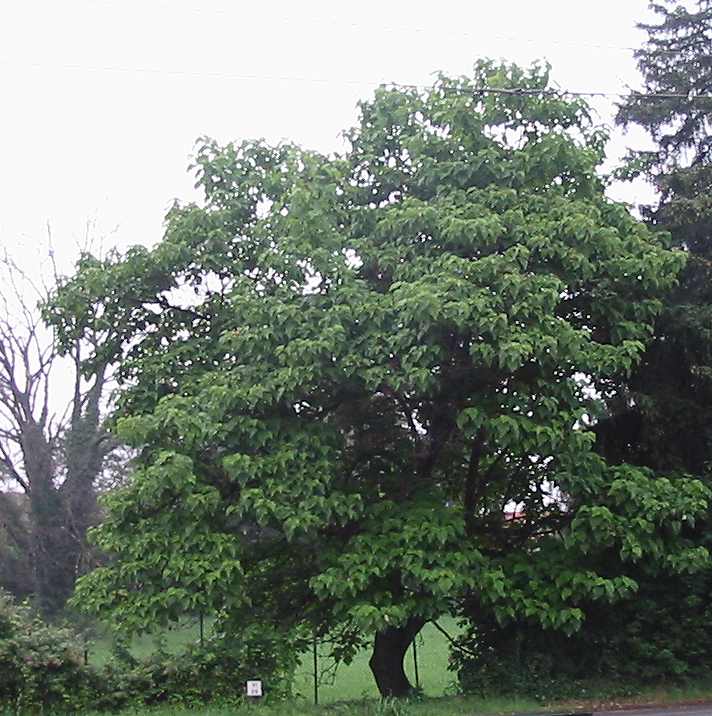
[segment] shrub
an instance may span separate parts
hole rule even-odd
[[[679,682],[710,676],[712,672],[712,641],[709,629],[712,622],[712,574],[708,571],[693,575],[670,577],[642,573],[636,576],[640,586],[636,597],[611,605],[591,603],[580,605],[586,615],[582,629],[571,636],[543,628],[534,622],[523,620],[501,625],[475,608],[469,611],[468,628],[459,643],[466,651],[453,649],[450,666],[456,671],[462,692],[487,695],[506,693],[532,695],[542,700],[587,696],[594,690],[597,696],[618,696],[630,694],[645,686]]]
[[[159,651],[145,660],[134,660],[126,649],[118,649],[113,659],[101,670],[85,665],[77,645],[82,643],[73,630],[43,622],[28,606],[15,604],[8,595],[0,592],[0,711],[6,709],[16,713],[46,711],[75,713],[86,709],[114,711],[125,707],[175,703],[187,706],[195,706],[210,703],[236,703],[242,700],[245,680],[262,678],[268,700],[277,700],[289,695],[296,662],[296,651],[286,636],[266,628],[248,628],[232,639],[222,634],[207,640],[204,646],[193,646],[178,656]]]
[[[75,711],[90,706],[95,695],[98,682],[96,674],[83,665],[81,653],[76,649],[77,641],[71,630],[42,622],[27,606],[15,604],[8,595],[0,592],[0,686],[0,706],[10,707],[18,711],[30,711],[47,709]]]
[[[266,697],[270,700],[279,700],[290,695],[296,660],[295,651],[286,644],[283,637],[266,628],[261,630],[249,629],[233,639],[220,635],[206,640],[204,646],[194,645],[178,656],[159,651],[145,660],[113,659],[102,672],[107,687],[97,702],[100,708],[113,710],[127,706],[148,706],[167,703],[195,706],[211,703],[235,703],[242,700],[244,683],[249,679],[258,678],[264,681]]]

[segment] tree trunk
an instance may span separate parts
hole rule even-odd
[[[33,419],[27,419],[21,429],[21,441],[25,471],[30,488],[28,492],[31,522],[32,557],[36,596],[42,611],[47,614],[54,612],[57,608],[56,594],[61,587],[61,579],[57,572],[56,556],[62,534],[62,500],[53,482],[54,470],[54,462],[52,448],[40,425]]]
[[[35,592],[41,611],[46,615],[50,616],[62,610],[73,592],[75,581],[82,571],[82,563],[86,551],[85,544],[86,531],[94,514],[96,500],[92,483],[86,484],[83,499],[70,502],[71,497],[50,483],[39,484],[35,481],[30,497],[35,581]]]
[[[32,505],[33,524],[32,529],[35,584],[35,595],[40,609],[44,615],[51,616],[59,612],[71,593],[73,582],[67,563],[67,558],[71,558],[70,547],[66,538],[66,532],[62,522],[62,505],[57,492],[51,493],[47,491],[43,497],[48,499],[35,500]]]
[[[406,697],[414,691],[405,673],[404,666],[404,657],[413,640],[424,624],[424,620],[420,618],[411,618],[403,627],[389,628],[376,634],[373,652],[369,664],[380,693],[382,697]]]

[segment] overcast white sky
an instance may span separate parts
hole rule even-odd
[[[196,137],[207,134],[223,141],[262,137],[275,142],[285,138],[324,152],[339,149],[339,132],[355,123],[357,100],[368,97],[379,81],[430,84],[433,72],[468,73],[476,57],[486,56],[524,63],[543,58],[552,62],[554,79],[566,89],[618,92],[638,81],[631,50],[642,41],[635,23],[648,17],[647,0],[524,0],[423,2],[419,0],[341,2],[265,0],[261,3],[215,0],[0,0],[0,81],[2,105],[0,116],[0,246],[8,247],[23,263],[34,262],[45,241],[47,221],[52,225],[56,250],[66,267],[76,257],[76,244],[92,221],[92,232],[121,247],[136,243],[150,244],[161,238],[163,215],[173,198],[193,199],[193,180],[186,170]],[[597,101],[602,121],[611,120],[611,102]],[[641,138],[632,136],[616,139],[614,153]],[[631,202],[641,198],[628,189],[619,194]]]

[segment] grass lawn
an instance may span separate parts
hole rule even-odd
[[[296,700],[290,703],[271,706],[264,704],[247,705],[241,708],[229,707],[210,707],[202,709],[191,709],[175,707],[165,707],[121,712],[121,716],[219,716],[510,716],[514,714],[533,713],[589,712],[602,709],[614,709],[635,706],[666,705],[712,702],[712,682],[692,686],[650,689],[642,692],[636,696],[611,702],[592,699],[585,701],[551,703],[545,706],[533,699],[504,697],[487,699],[474,697],[451,696],[428,698],[418,702],[382,702],[376,699],[330,703],[315,707],[304,700]],[[82,716],[101,716],[91,714]]]
[[[446,638],[431,624],[427,624],[418,637],[417,650],[419,681],[425,695],[434,697],[454,693],[454,674],[447,670],[448,658],[448,646]],[[322,676],[319,688],[319,702],[325,704],[338,701],[371,698],[376,698],[378,694],[368,663],[371,651],[365,650],[358,653],[350,665],[339,665],[335,674],[326,673]],[[305,655],[295,678],[295,691],[306,698],[313,701],[313,669],[311,655]],[[412,684],[416,683],[414,671],[412,648],[407,654],[405,661],[407,674]],[[453,619],[441,619],[439,623],[451,634],[455,633],[456,625]],[[319,671],[323,673],[330,664],[329,659],[321,658],[319,662]]]
[[[190,644],[199,641],[199,628],[198,619],[194,620],[187,620],[165,631],[161,635],[165,642],[165,648],[171,653],[178,653]],[[89,664],[101,666],[111,658],[112,644],[110,636],[104,636],[91,641],[88,645]],[[157,640],[155,635],[143,635],[133,639],[130,650],[133,655],[138,658],[145,658],[157,650]],[[205,631],[206,637],[209,632],[209,625],[205,624]]]
[[[122,711],[120,716],[187,716],[192,713],[198,716],[378,716],[471,716],[477,714],[503,715],[535,710],[542,711],[536,702],[524,699],[491,699],[487,700],[449,696],[436,699],[427,699],[421,702],[382,702],[376,699],[328,704],[316,707],[303,701],[295,701],[288,704],[270,706],[258,704],[245,706],[237,709],[233,707],[215,707],[195,710],[171,707],[133,711]]]
[[[368,665],[371,651],[365,650],[357,654],[351,665],[339,665],[335,673],[329,667],[333,665],[326,655],[319,658],[319,702],[323,704],[379,697],[376,686]],[[448,640],[431,624],[427,624],[418,637],[417,649],[419,680],[425,696],[436,697],[454,693],[454,674],[447,670],[448,656]],[[189,621],[164,632],[166,650],[176,653],[199,638],[199,627],[197,621]],[[313,663],[311,654],[305,654],[297,671],[295,681],[295,690],[305,703],[313,703]],[[111,642],[109,638],[97,639],[89,648],[89,663],[97,665],[105,663],[111,656]],[[137,657],[146,657],[156,649],[156,638],[149,635],[134,639],[130,651]],[[415,684],[413,653],[411,648],[406,657],[406,670],[411,683]],[[438,622],[451,634],[455,634],[457,628],[453,619],[445,618]],[[206,623],[206,634],[209,627]]]
[[[534,699],[511,697],[491,698],[463,697],[454,695],[454,673],[447,671],[448,653],[448,640],[431,625],[427,625],[419,637],[417,648],[420,683],[426,698],[419,702],[401,703],[385,703],[380,701],[368,664],[369,650],[359,653],[351,664],[339,666],[335,673],[329,671],[328,657],[320,657],[319,664],[322,679],[319,688],[320,707],[313,707],[312,655],[305,654],[295,677],[296,698],[290,703],[277,705],[257,704],[240,707],[212,707],[201,709],[170,707],[121,712],[123,716],[232,716],[382,716],[448,716],[503,715],[526,712],[590,710],[640,704],[669,704],[700,701],[712,701],[712,683],[702,683],[684,687],[663,687],[647,690],[634,697],[612,701],[597,699],[593,693],[587,701],[553,703],[545,707]],[[188,622],[165,633],[165,647],[175,653],[199,638],[198,622]],[[99,639],[90,647],[90,663],[101,664],[110,657],[111,649],[109,639]],[[134,640],[130,650],[138,657],[145,657],[155,650],[155,639],[148,636]],[[407,654],[406,665],[409,678],[415,684],[412,649]],[[440,624],[452,635],[457,629],[453,619],[441,619]]]

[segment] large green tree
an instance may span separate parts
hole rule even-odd
[[[590,122],[585,105],[550,91],[547,72],[480,63],[472,79],[440,79],[430,91],[380,89],[362,111],[343,156],[327,157],[289,145],[202,143],[195,162],[204,202],[173,207],[162,242],[102,261],[87,256],[56,297],[51,317],[68,343],[101,326],[119,327],[118,341],[100,351],[121,352],[123,391],[116,420],[118,434],[142,451],[131,484],[112,495],[97,540],[115,559],[79,582],[78,601],[137,630],[187,611],[215,609],[228,627],[252,619],[329,636],[343,649],[373,634],[371,667],[382,695],[403,695],[410,691],[402,656],[421,626],[472,598],[501,619],[524,613],[550,627],[573,631],[581,620],[580,599],[614,600],[637,587],[622,569],[608,573],[583,554],[612,554],[622,564],[646,558],[671,571],[695,568],[707,554],[686,541],[685,528],[706,505],[708,491],[694,480],[622,464],[611,467],[596,453],[589,425],[597,394],[634,366],[649,339],[662,294],[672,286],[683,262],[624,208],[606,198],[597,173],[607,137]]]

